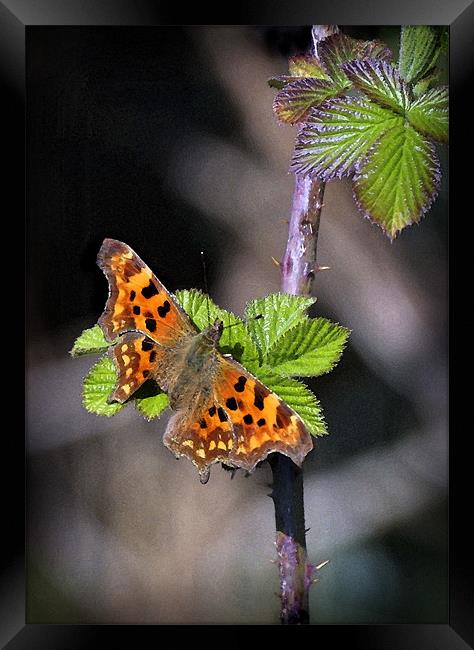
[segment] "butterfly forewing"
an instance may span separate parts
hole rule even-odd
[[[235,443],[229,454],[230,464],[250,471],[271,452],[278,451],[290,457],[299,466],[306,455],[313,447],[311,437],[299,416],[291,409],[274,393],[234,360],[220,356],[220,362],[215,384],[215,392],[216,400],[226,412],[233,426]]]
[[[148,267],[128,245],[114,239],[105,239],[98,255],[98,264],[108,279],[109,285],[109,297],[104,312],[98,321],[108,341],[112,341],[121,334],[133,330],[142,332],[159,344],[166,346],[172,346],[184,336],[195,334],[196,330],[184,311],[179,307],[175,299],[158,280]]]

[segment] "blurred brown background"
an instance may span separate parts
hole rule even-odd
[[[288,170],[295,130],[278,124],[270,110],[274,93],[265,80],[286,70],[286,57],[309,46],[310,27],[80,28],[38,28],[27,29],[28,77],[28,383],[27,387],[28,457],[28,623],[278,623],[273,506],[267,495],[271,474],[266,464],[249,478],[214,467],[208,484],[203,488],[194,467],[184,459],[177,462],[160,441],[168,417],[147,424],[131,406],[110,420],[89,414],[81,407],[81,382],[95,358],[71,359],[68,354],[76,335],[96,321],[106,301],[107,284],[94,259],[104,237],[118,238],[132,246],[170,290],[203,286],[199,250],[207,252],[210,292],[218,304],[241,314],[247,300],[279,290],[279,273],[270,258],[282,256],[294,182]],[[314,623],[446,622],[447,612],[447,205],[446,151],[442,151],[443,181],[439,198],[421,224],[407,229],[394,244],[358,214],[347,180],[327,185],[318,246],[319,262],[332,268],[316,277],[314,314],[328,317],[354,330],[338,368],[310,384],[322,404],[331,436],[319,440],[304,466],[308,555],[316,563],[329,559],[310,595]],[[397,52],[399,28],[341,27],[355,37],[384,39]]]

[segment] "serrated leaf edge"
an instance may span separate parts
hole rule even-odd
[[[100,413],[95,410],[89,408],[85,401],[85,393],[87,386],[86,382],[93,372],[96,367],[105,359],[108,358],[110,361],[110,357],[106,351],[96,362],[89,370],[87,374],[82,380],[82,404],[86,411],[95,415],[102,417],[111,417],[115,415],[126,406],[130,402],[122,403],[113,403],[109,406],[116,407],[113,413]],[[113,370],[116,376],[116,371],[114,366]],[[111,395],[113,389],[110,392]]]
[[[97,354],[106,351],[109,347],[115,343],[115,341],[108,343],[104,337],[105,344],[99,347],[92,348],[80,347],[76,348],[77,343],[80,339],[85,333],[98,327],[101,331],[103,335],[103,333],[99,325],[97,323],[85,329],[81,333],[75,340],[72,348],[69,352],[71,357],[75,358],[89,354]]]
[[[406,117],[411,127],[417,131],[427,139],[435,143],[447,144],[449,140],[449,116],[448,112],[449,108],[449,90],[447,85],[441,85],[428,89],[421,94],[411,103],[406,112]],[[448,132],[445,138],[439,138],[434,136],[418,126],[412,123],[410,119],[410,113],[411,109],[421,107],[422,103],[431,93],[445,91],[447,96],[447,103],[446,110],[448,121]],[[431,119],[427,116],[428,121]]]
[[[145,420],[149,422],[157,418],[161,417],[163,413],[165,413],[168,408],[170,408],[169,401],[160,412],[155,415],[149,415],[144,412],[142,406],[144,399],[152,399],[153,397],[157,397],[162,394],[168,395],[164,391],[155,396],[151,396],[146,398],[134,398],[132,397],[131,401],[133,401],[136,409]]]
[[[323,321],[335,327],[345,331],[346,335],[345,339],[341,346],[341,349],[334,361],[332,363],[331,367],[324,371],[313,374],[306,374],[302,375],[297,373],[293,374],[288,374],[288,371],[277,370],[281,365],[295,361],[295,362],[304,355],[302,354],[298,357],[292,359],[282,360],[278,365],[271,367],[273,372],[283,378],[292,379],[296,377],[304,377],[308,378],[313,377],[318,377],[327,374],[333,370],[339,362],[346,347],[352,330],[338,323],[324,317],[310,318],[308,316],[307,321],[315,322],[319,322]],[[295,331],[295,330],[306,322],[299,321],[293,328],[287,329],[283,336],[290,336],[290,333]],[[275,347],[277,342],[276,340],[269,350],[267,357],[271,354],[271,349]]]
[[[410,90],[408,85],[401,77],[398,69],[394,67],[387,61],[367,58],[368,59],[355,59],[343,64],[340,66],[353,85],[371,101],[384,107],[387,107],[396,113],[404,116],[410,104]],[[404,102],[401,105],[392,95],[381,92],[379,87],[372,83],[372,79],[366,79],[367,87],[357,79],[363,74],[368,74],[364,67],[368,67],[374,73],[388,77],[392,74],[393,78],[388,80],[395,85],[395,91],[401,93]],[[381,96],[387,98],[385,103],[376,96],[369,94],[372,86]],[[381,79],[382,84],[387,83],[385,79]]]
[[[366,98],[355,99],[351,97],[334,97],[320,104],[317,108],[313,108],[310,116],[312,120],[307,120],[302,127],[300,132],[297,136],[294,152],[290,163],[289,172],[296,174],[313,176],[325,182],[350,177],[357,171],[357,162],[364,159],[368,152],[360,158],[355,160],[346,171],[336,168],[316,172],[309,169],[301,169],[301,163],[298,164],[297,145],[310,145],[314,143],[310,135],[306,135],[306,131],[313,130],[318,133],[329,132],[333,130],[329,124],[325,123],[322,116],[327,111],[333,109],[334,105],[340,106],[353,105],[357,105],[361,108],[365,108],[374,105],[392,115],[394,117],[387,117],[387,121],[396,119],[400,120],[401,116],[393,111],[389,108],[373,102]],[[397,125],[387,126],[387,127],[374,144],[375,145],[385,133]]]
[[[393,242],[404,229],[414,224],[419,224],[423,217],[431,208],[439,192],[441,181],[441,171],[439,159],[433,142],[412,126],[405,124],[404,128],[411,128],[423,137],[432,151],[433,159],[435,161],[437,169],[434,176],[434,188],[428,199],[427,203],[421,209],[413,220],[404,225],[402,229],[397,229],[391,232],[381,223],[366,210],[356,193],[356,182],[363,172],[363,168],[370,159],[381,140],[389,131],[385,132],[369,150],[366,156],[356,164],[352,184],[352,192],[353,198],[360,213],[372,224],[380,227],[385,235]]]

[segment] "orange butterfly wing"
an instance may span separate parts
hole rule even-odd
[[[175,298],[159,281],[149,268],[128,245],[114,239],[105,239],[99,252],[97,262],[109,281],[109,296],[104,312],[100,318],[99,323],[108,341],[113,341],[117,336],[130,331],[140,331],[162,346],[172,346],[184,336],[197,333],[195,328],[183,310],[179,307]]]
[[[177,456],[185,456],[191,460],[199,470],[201,477],[201,482],[205,483],[208,478],[210,465],[217,462],[223,462],[231,465],[229,458],[229,454],[233,447],[234,443],[233,426],[223,408],[212,402],[207,403],[205,408],[193,413],[181,412],[176,413],[169,421],[163,440],[164,444]]]
[[[300,467],[305,456],[313,447],[312,439],[300,417],[275,394],[234,360],[221,356],[215,387],[216,400],[226,412],[233,426],[234,444],[229,453],[230,464],[250,471],[270,453],[277,451],[290,457]]]
[[[166,384],[165,371],[169,350],[155,343],[151,339],[140,333],[131,332],[123,335],[115,345],[111,347],[110,353],[117,371],[118,380],[115,388],[108,401],[116,401],[123,403],[149,378],[155,379],[163,388]]]
[[[313,447],[312,439],[300,417],[275,394],[233,359],[224,357],[217,351],[217,369],[213,388],[214,398],[200,403],[198,407],[186,412],[178,412],[169,422],[164,438],[165,445],[178,456],[186,456],[199,468],[202,482],[207,480],[210,465],[217,462],[251,471],[271,453],[277,451],[290,457],[297,465],[301,465],[305,456]]]

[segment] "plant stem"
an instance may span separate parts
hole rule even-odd
[[[273,485],[272,496],[274,503],[277,535],[276,540],[280,581],[281,612],[280,616],[282,624],[309,624],[309,589],[311,585],[314,568],[307,560],[304,511],[303,480],[303,470],[295,465],[290,458],[280,454],[274,454],[269,458],[273,476]],[[281,264],[281,287],[284,292],[296,295],[310,295],[315,274],[319,268],[316,263],[316,255],[319,226],[325,184],[308,176],[296,176],[288,238],[285,254]]]
[[[312,583],[315,569],[307,560],[304,511],[303,470],[295,465],[289,458],[280,454],[275,454],[270,459],[273,477],[272,497],[274,502],[277,535],[276,539],[280,584],[281,611],[280,616],[282,624],[306,624],[310,623],[309,610],[309,589]],[[317,265],[316,258],[320,219],[324,193],[325,183],[309,176],[296,175],[291,215],[286,249],[281,265],[281,287],[283,292],[295,295],[310,295],[315,274],[322,268]],[[312,29],[313,55],[318,58],[318,45],[319,41],[339,31],[336,25],[315,25]]]
[[[319,230],[320,216],[323,200],[325,184],[309,176],[296,176],[292,210],[286,249],[281,265],[281,285],[282,291],[294,295],[310,295],[315,274],[319,268],[316,264],[316,253]]]

